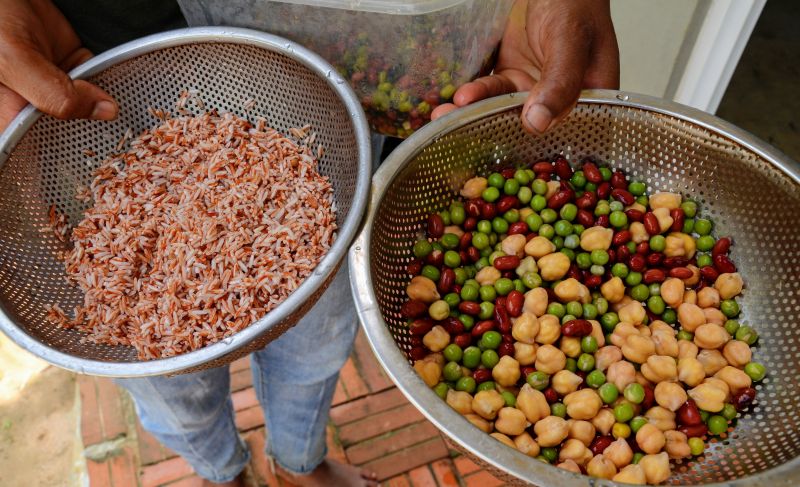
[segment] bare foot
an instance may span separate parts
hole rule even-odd
[[[326,458],[315,470],[308,474],[304,475],[293,474],[286,471],[275,465],[277,475],[282,478],[300,487],[329,487],[333,486],[362,487],[377,487],[376,474],[368,471],[359,467],[345,464]]]

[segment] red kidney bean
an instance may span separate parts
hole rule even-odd
[[[515,343],[515,341],[511,333],[509,332],[510,333],[501,334],[501,336],[502,342],[507,343]]]
[[[684,433],[688,438],[699,437],[705,436],[708,432],[707,426],[703,423],[695,425],[685,425],[677,427],[677,431]]]
[[[481,383],[486,382],[492,379],[492,375],[491,370],[487,369],[475,369],[472,374],[474,379],[476,383],[480,384]]]
[[[753,387],[749,387],[743,389],[737,393],[733,395],[732,399],[732,403],[737,411],[743,411],[747,409],[754,402],[756,395],[756,391]]]
[[[461,312],[468,315],[475,316],[480,313],[480,307],[479,303],[472,301],[461,301],[458,307]]]
[[[523,235],[529,232],[529,228],[527,224],[523,221],[517,221],[519,222],[512,223],[509,227],[507,234],[510,235],[520,234]]]
[[[440,272],[440,277],[437,288],[442,295],[446,294],[452,291],[452,288],[455,283],[456,278],[454,270],[450,268],[446,267]]]
[[[513,208],[517,208],[521,205],[519,200],[516,196],[508,195],[499,199],[496,204],[496,209],[498,213],[502,214],[508,211]]]
[[[595,221],[595,225],[601,227],[608,228],[610,223],[609,222],[609,215],[599,215]]]
[[[632,236],[630,231],[626,230],[617,231],[613,236],[612,241],[613,245],[617,246],[625,244],[630,241]]]
[[[611,196],[621,202],[626,206],[631,205],[635,202],[635,198],[629,191],[620,188],[616,188],[611,191]]]
[[[655,404],[654,390],[652,386],[647,385],[643,385],[644,393],[644,398],[641,404],[643,412],[649,409]]]
[[[607,251],[607,252],[609,256],[609,262],[614,263],[616,262],[616,253],[614,249],[609,248]]]
[[[586,228],[593,226],[595,221],[594,217],[590,211],[583,209],[578,210],[576,219],[578,223],[582,225]]]
[[[645,309],[646,314],[648,318],[649,322],[660,320],[660,317],[648,309]]]
[[[494,318],[498,325],[498,330],[502,333],[511,333],[512,328],[512,324],[507,311],[506,306],[506,301],[505,297],[501,297],[496,300],[494,311]]]
[[[458,252],[461,260],[461,262],[467,262],[469,258],[469,254],[465,250],[461,250]]]
[[[535,367],[531,366],[522,366],[521,368],[520,366],[520,371],[522,380],[525,380],[529,374],[534,372],[536,371]]]
[[[472,341],[472,336],[468,333],[463,333],[456,336],[453,340],[454,343],[463,349],[471,345]]]
[[[663,265],[668,268],[680,267],[684,267],[689,264],[689,260],[687,258],[679,256],[674,256],[672,257],[666,257],[663,261]]]
[[[569,269],[567,275],[567,277],[576,279],[577,280],[581,281],[583,278],[583,274],[576,264],[572,264]]]
[[[543,392],[544,395],[548,403],[552,404],[558,401],[558,393],[551,387],[547,387]]]
[[[554,164],[555,172],[559,177],[563,181],[567,181],[573,176],[573,171],[568,162],[565,158],[559,157]]]
[[[692,399],[688,399],[677,411],[677,417],[681,425],[693,426],[702,423],[702,419],[700,415],[699,409],[696,404]]]
[[[410,343],[412,347],[420,347],[424,345],[423,342],[423,336],[412,335],[410,338]]]
[[[593,275],[589,274],[584,281],[584,283],[588,288],[593,289],[600,287],[603,281],[602,276]]]
[[[670,230],[674,232],[681,232],[683,228],[685,220],[685,216],[683,210],[679,208],[675,208],[670,210],[670,215],[673,220]]]
[[[660,225],[658,219],[653,212],[648,212],[644,214],[643,220],[643,224],[645,229],[648,234],[652,236],[661,234]]]
[[[580,209],[587,209],[594,208],[597,202],[597,198],[594,192],[590,191],[586,191],[583,195],[576,199],[575,204]]]
[[[510,270],[506,270],[508,271],[501,271],[501,276],[513,280],[516,276],[514,275],[514,271]]]
[[[496,328],[496,322],[493,320],[485,320],[479,322],[472,327],[471,331],[472,337],[481,337],[485,332],[493,330]]]
[[[646,260],[644,256],[638,253],[630,256],[629,262],[629,266],[633,271],[638,272],[644,272],[646,265]]]
[[[628,183],[626,178],[623,172],[618,170],[613,172],[610,181],[611,186],[616,189],[624,189],[628,187]]]
[[[478,221],[476,217],[470,216],[465,219],[465,220],[463,224],[464,230],[469,231],[471,231],[475,229]]]
[[[642,211],[635,209],[629,209],[624,212],[630,221],[641,222],[642,222],[643,218],[644,218],[644,214]]]
[[[440,267],[443,265],[444,253],[443,251],[434,249],[426,258],[426,262],[431,265],[438,267]]]
[[[598,185],[597,191],[597,195],[598,199],[607,199],[609,196],[612,188],[610,182],[603,182]]]
[[[551,173],[546,172],[542,172],[540,173],[536,173],[536,179],[540,179],[546,182],[550,182],[552,178]]]
[[[597,436],[591,443],[589,448],[593,455],[597,455],[603,453],[606,448],[614,441],[613,437],[609,436]]]
[[[412,335],[422,336],[429,332],[434,326],[433,320],[429,318],[420,318],[411,322],[409,326],[409,330]]]
[[[506,168],[500,171],[500,172],[502,176],[506,179],[510,179],[513,178],[516,171],[514,168]]]
[[[716,257],[718,255],[722,255],[727,254],[732,244],[730,237],[723,237],[716,241],[716,242],[712,248],[712,257]]]
[[[467,250],[467,254],[468,256],[470,261],[474,263],[478,261],[481,257],[480,252],[477,248],[473,247],[471,247]]]
[[[414,260],[408,264],[406,269],[408,274],[412,276],[416,276],[420,274],[423,266],[422,262],[419,260]]]
[[[676,267],[669,270],[669,276],[674,277],[680,279],[688,279],[692,277],[693,273],[689,268],[685,267]]]
[[[582,337],[591,334],[592,328],[592,324],[588,320],[580,319],[576,319],[565,322],[561,329],[562,335],[572,337]]]
[[[648,255],[649,251],[649,243],[647,242],[641,242],[636,245],[636,253],[644,256]]]
[[[508,356],[513,356],[515,353],[515,349],[512,343],[502,342],[499,346],[497,350],[499,357]]]
[[[525,298],[523,293],[517,290],[513,290],[508,294],[506,304],[507,311],[510,317],[518,317],[522,314],[524,302]]]
[[[663,282],[666,278],[665,272],[660,269],[647,269],[643,274],[643,282],[646,284],[659,283]]]
[[[459,294],[461,293],[462,287],[461,285],[455,284],[454,284],[452,292]]]
[[[631,255],[630,251],[628,247],[624,245],[621,245],[616,248],[616,258],[617,262],[626,262]]]
[[[735,265],[731,259],[727,255],[719,254],[713,258],[713,262],[715,269],[721,273],[735,273],[737,269]]]
[[[651,253],[646,256],[646,260],[648,265],[651,266],[655,266],[659,265],[662,261],[664,257],[664,255],[660,253],[654,252],[656,253]]]
[[[401,305],[401,315],[405,318],[409,319],[413,319],[418,318],[422,316],[426,313],[428,309],[428,305],[422,301],[416,300],[409,300]]]
[[[526,234],[526,242],[531,240],[537,236],[539,234],[535,233],[531,233],[533,232]]]
[[[554,172],[554,167],[552,163],[548,161],[542,161],[536,163],[531,167],[535,174],[544,173],[550,174]]]
[[[705,266],[700,269],[700,273],[703,279],[711,283],[715,282],[719,275],[719,272],[712,266]]]
[[[487,202],[483,202],[481,205],[481,217],[484,219],[490,220],[497,215],[497,211],[495,205],[491,203]]]
[[[495,258],[493,265],[495,268],[501,271],[513,270],[520,265],[520,258],[515,255],[508,255]]]
[[[468,249],[471,245],[472,237],[473,236],[471,232],[465,232],[459,239],[459,249],[464,250]]]
[[[587,181],[596,184],[602,182],[602,175],[599,170],[597,166],[592,162],[585,162],[582,168]]]
[[[465,332],[465,327],[463,323],[457,318],[453,317],[449,317],[444,321],[444,325],[443,325],[447,332],[451,334],[451,336],[455,335],[459,335]]]
[[[428,217],[427,224],[427,232],[429,237],[434,238],[440,238],[444,233],[444,222],[441,216],[437,214],[432,214]]]
[[[428,355],[428,351],[424,348],[420,346],[414,347],[409,351],[409,357],[413,360],[422,360]]]
[[[559,209],[562,207],[572,199],[574,195],[574,191],[567,189],[562,189],[553,195],[548,199],[547,204],[548,208],[555,209]]]
[[[465,211],[470,217],[477,218],[481,216],[481,207],[484,200],[477,198],[468,200],[465,204]]]

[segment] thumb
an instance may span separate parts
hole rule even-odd
[[[53,64],[37,51],[26,47],[17,48],[6,59],[10,58],[14,65],[0,69],[0,83],[16,93],[43,112],[62,119],[75,118],[85,118],[103,120],[111,120],[117,117],[118,107],[111,96],[97,86],[82,80],[73,80],[63,71]]]

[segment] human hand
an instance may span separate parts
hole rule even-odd
[[[462,85],[454,94],[453,103],[440,105],[432,112],[432,119],[437,118],[455,109],[486,98],[513,92],[526,91],[530,92],[522,111],[522,122],[525,129],[535,134],[544,133],[563,119],[575,104],[582,88],[617,88],[619,83],[619,53],[610,14],[609,0],[516,0],[503,37],[493,74]]]
[[[58,9],[48,0],[0,0],[0,133],[28,102],[40,110],[58,118],[86,118],[108,120],[116,118],[118,111],[117,105],[111,96],[98,87],[86,81],[70,79],[66,72],[90,58],[92,54],[80,45],[80,41],[70,25]]]

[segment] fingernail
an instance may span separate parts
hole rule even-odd
[[[553,120],[553,116],[550,110],[545,106],[541,104],[535,104],[527,111],[526,118],[530,126],[538,132],[543,134],[548,128]]]
[[[117,115],[117,106],[113,103],[106,100],[102,100],[95,104],[91,115],[91,119],[100,120],[113,120]]]

